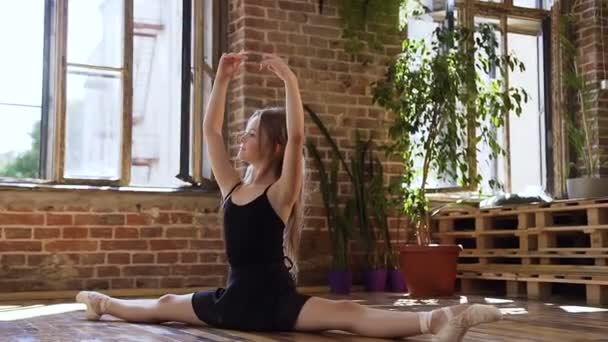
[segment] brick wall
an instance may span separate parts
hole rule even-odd
[[[217,211],[219,202],[216,195],[192,194],[146,194],[83,190],[12,190],[2,189],[0,195],[0,292],[69,290],[90,289],[175,288],[203,286],[216,286],[225,283],[226,268],[221,233],[221,220]]]
[[[604,165],[600,169],[600,176],[608,176],[608,90],[600,90],[600,81],[608,78],[604,70],[608,69],[608,46],[608,2],[604,0],[581,0],[575,3],[574,11],[577,15],[576,34],[576,44],[581,63],[579,67],[583,74],[590,90],[596,93],[598,97],[597,103],[589,110],[593,121],[592,126],[598,134],[594,135],[599,138],[593,142],[596,147],[596,153],[600,153],[600,163]]]
[[[298,77],[304,104],[308,105],[319,114],[340,147],[350,156],[355,137],[355,130],[360,129],[364,138],[372,134],[378,143],[387,139],[387,117],[385,112],[372,104],[370,83],[383,76],[386,64],[390,58],[400,52],[399,37],[382,34],[378,37],[386,43],[381,51],[367,49],[355,58],[345,52],[342,25],[338,14],[337,1],[324,1],[323,14],[320,14],[318,0],[233,0],[230,5],[229,48],[233,51],[248,50],[275,53],[285,58]],[[300,279],[302,284],[324,284],[330,260],[326,223],[318,186],[318,177],[315,173],[312,159],[307,159],[309,174],[308,191],[310,195],[307,208],[308,212],[302,238],[301,252]],[[235,139],[235,133],[244,128],[247,117],[255,110],[265,106],[284,103],[283,82],[267,72],[259,72],[254,63],[249,63],[233,83],[230,101],[231,115],[228,129],[232,133],[231,154],[236,155],[237,145]],[[314,140],[327,163],[330,149],[315,125],[307,117],[306,136]],[[384,17],[368,25],[367,33],[374,34],[384,31],[391,22],[396,23],[396,10],[391,17]],[[398,163],[384,162],[388,177],[398,174],[400,167]],[[342,172],[341,195],[351,194],[350,186],[346,173]],[[396,219],[391,219],[391,225],[396,226]]]
[[[172,288],[217,286],[225,283],[226,266],[221,233],[221,213],[217,212],[220,196],[191,193],[136,193],[90,190],[17,190],[5,188],[0,190],[0,293],[19,291],[99,289]],[[344,52],[341,25],[335,2],[326,0],[322,15],[315,0],[230,0],[229,50],[236,51],[243,49],[276,53],[286,58],[298,76],[304,102],[318,112],[343,150],[350,156],[356,128],[366,137],[372,134],[379,143],[386,139],[386,116],[383,110],[372,106],[370,83],[382,76],[389,57],[399,52],[398,37],[382,37],[387,42],[382,51],[364,50],[356,59]],[[232,83],[229,101],[228,132],[231,138],[231,155],[236,155],[235,134],[244,128],[246,119],[254,110],[270,104],[283,103],[284,93],[281,81],[266,73],[260,73],[252,62]],[[312,169],[312,160],[307,160],[309,171],[309,199],[301,249],[301,285],[324,285],[330,261],[326,223],[318,186],[318,177]],[[315,141],[327,160],[329,147],[314,124],[307,119],[306,134]],[[386,161],[387,177],[398,174],[400,167],[398,163]],[[349,181],[343,172],[340,190],[343,196],[350,194]],[[372,35],[387,24],[371,23],[368,31]],[[383,18],[385,23],[397,17]],[[396,219],[391,219],[390,225],[396,226]]]

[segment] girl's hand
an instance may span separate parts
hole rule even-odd
[[[266,69],[276,74],[279,78],[285,82],[295,80],[296,76],[283,59],[273,54],[264,54],[262,62],[260,64],[260,70]]]
[[[225,53],[221,56],[216,77],[219,80],[225,80],[229,81],[237,74],[243,62],[248,58],[244,52],[239,53]]]

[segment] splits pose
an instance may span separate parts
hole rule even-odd
[[[160,323],[170,321],[248,331],[286,331],[319,332],[330,330],[340,330],[363,336],[387,338],[406,337],[429,333],[441,341],[460,341],[471,326],[500,320],[501,312],[493,306],[477,304],[463,304],[425,312],[393,311],[371,308],[346,300],[332,300],[304,295],[297,292],[294,282],[302,216],[304,116],[297,78],[282,59],[273,55],[264,55],[258,67],[278,76],[284,83],[286,98],[284,108],[269,108],[255,111],[248,120],[245,131],[239,138],[240,146],[238,158],[249,165],[243,179],[234,168],[224,145],[222,134],[225,101],[229,83],[247,59],[248,53],[230,53],[222,55],[204,120],[204,134],[214,174],[221,190],[223,201],[224,236],[230,272],[225,288],[182,295],[167,294],[157,299],[128,300],[110,297],[99,292],[81,291],[76,298],[78,302],[86,304],[86,319],[97,320],[105,313],[130,322]]]

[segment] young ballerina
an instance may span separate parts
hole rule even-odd
[[[297,266],[297,250],[301,217],[301,201],[303,173],[304,115],[296,76],[283,60],[273,55],[265,55],[259,66],[275,74],[285,83],[286,107],[257,110],[249,119],[245,131],[240,138],[238,158],[249,165],[243,180],[232,166],[224,145],[222,133],[225,100],[229,82],[247,59],[247,53],[229,53],[222,55],[204,121],[204,133],[214,173],[222,194],[224,215],[224,235],[230,272],[226,288],[183,295],[167,294],[158,299],[140,300],[128,300],[113,298],[97,292],[82,291],[76,297],[77,301],[86,304],[86,319],[97,320],[105,313],[130,322],[156,322],[177,321],[197,325],[207,324],[215,327],[251,331],[290,331],[317,332],[329,330],[341,330],[364,336],[390,338],[411,336],[428,333],[435,334],[440,341],[460,341],[468,329],[474,325],[500,320],[501,312],[493,306],[477,304],[469,305],[464,304],[425,312],[409,312],[375,309],[346,300],[331,300],[298,294],[290,270]]]

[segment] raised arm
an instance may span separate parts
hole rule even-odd
[[[211,162],[211,168],[220,188],[223,199],[229,190],[240,181],[240,177],[238,173],[234,168],[227,153],[222,134],[222,129],[224,117],[225,103],[228,86],[232,78],[237,72],[239,68],[246,58],[244,54],[229,53],[221,56],[218,69],[206,110],[203,123],[203,133],[205,142]]]
[[[291,208],[297,199],[298,199],[303,175],[303,155],[304,133],[304,115],[302,102],[299,89],[298,81],[295,75],[284,61],[275,55],[266,55],[261,64],[274,73],[283,80],[285,86],[286,98],[286,105],[287,143],[285,147],[285,151],[282,172],[277,184],[281,204]]]

